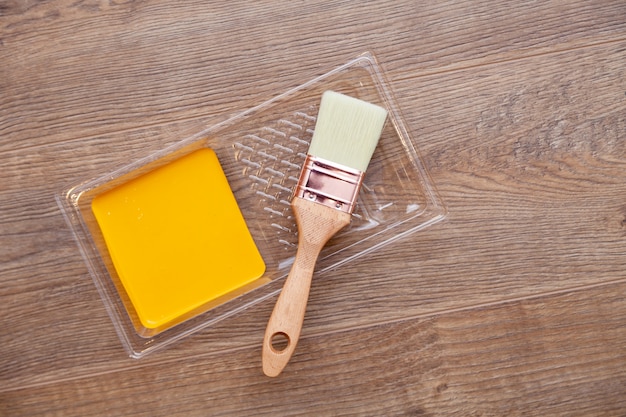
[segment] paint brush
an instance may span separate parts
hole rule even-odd
[[[355,98],[331,91],[327,91],[323,94],[312,140],[300,176],[294,197],[291,203],[298,227],[298,250],[293,265],[269,320],[264,337],[262,360],[264,373],[269,376],[277,376],[287,364],[293,353],[299,338],[306,309],[311,281],[316,261],[321,250],[328,240],[341,229],[349,224],[363,178],[379,139],[388,113],[384,108]]]

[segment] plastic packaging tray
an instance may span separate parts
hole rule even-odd
[[[297,230],[290,206],[293,191],[312,136],[321,95],[326,90],[338,91],[384,107],[389,111],[389,118],[367,171],[351,224],[332,238],[321,253],[317,266],[318,273],[346,263],[444,219],[446,212],[409,136],[383,76],[373,56],[367,53],[331,71],[222,123],[208,128],[180,141],[175,145],[114,170],[110,174],[83,182],[64,191],[58,197],[58,201],[73,232],[92,276],[125,348],[132,357],[139,358],[275,295],[281,288],[296,254]],[[159,333],[147,336],[138,331],[128,307],[127,296],[116,280],[114,269],[100,230],[91,210],[92,200],[102,192],[167,164],[204,147],[212,148],[216,153],[252,236],[266,265],[263,284],[229,297],[190,318]]]

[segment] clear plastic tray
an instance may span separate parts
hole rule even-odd
[[[369,52],[331,71],[233,118],[183,139],[175,145],[115,170],[109,174],[76,185],[58,196],[58,201],[75,236],[91,274],[129,356],[139,358],[264,300],[279,292],[296,254],[297,230],[290,206],[293,191],[312,136],[321,95],[326,90],[338,91],[384,107],[389,111],[389,118],[367,171],[351,224],[332,238],[321,253],[317,266],[319,272],[339,266],[444,219],[446,212],[409,136],[387,85],[373,56]],[[215,151],[249,229],[267,267],[261,285],[225,298],[181,323],[154,335],[141,335],[133,321],[126,295],[116,279],[112,263],[100,230],[91,210],[92,200],[101,193],[204,147],[209,147]]]

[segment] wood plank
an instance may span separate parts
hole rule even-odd
[[[416,141],[450,211],[448,221],[375,253],[345,269],[314,279],[303,337],[401,319],[579,287],[596,285],[624,279],[623,241],[625,212],[623,203],[626,150],[624,143],[624,43],[572,51],[426,77],[417,76],[410,82],[398,82],[399,103],[411,103],[404,112]],[[79,148],[72,143],[51,144],[25,156],[21,151],[6,152],[4,178],[20,178],[18,183],[5,182],[1,207],[5,219],[1,231],[3,247],[13,247],[3,254],[0,310],[9,330],[0,337],[6,353],[2,360],[3,386],[11,388],[137,365],[125,359],[69,232],[55,209],[52,194],[66,185],[66,178],[83,176],[85,169],[103,170],[109,162],[140,154],[145,136],[125,133],[84,141]],[[269,303],[222,324],[147,362],[152,363],[259,344],[270,309]],[[573,75],[560,75],[565,65]],[[100,155],[104,145],[111,157]],[[45,360],[52,355],[60,356],[54,362]],[[86,169],[82,160],[92,161]]]
[[[0,3],[0,321],[0,415],[338,415],[490,415],[619,416],[626,411],[626,284],[624,246],[626,231],[626,95],[626,4],[622,1],[436,2],[389,1],[380,3],[262,1],[254,3],[186,1],[29,0]],[[378,54],[415,141],[450,211],[447,221],[314,279],[304,331],[295,356],[281,378],[269,381],[260,373],[261,341],[273,302],[263,303],[142,361],[127,359],[53,197],[69,184],[103,174],[297,85],[368,49]]]
[[[466,416],[619,416],[626,407],[626,332],[626,283],[599,288],[513,302],[372,328],[304,339],[289,366],[279,378],[268,380],[259,369],[260,347],[229,352],[101,374],[39,387],[0,393],[0,413],[7,415],[45,415],[82,416],[91,414],[164,416],[169,415],[367,415]]]
[[[208,7],[204,1],[188,1],[176,7],[156,0],[113,2],[85,0],[58,0],[43,2],[6,2],[0,17],[0,89],[2,93],[0,100],[0,150],[23,148],[149,125],[204,116],[220,118],[259,103],[302,82],[302,75],[332,66],[366,50],[376,51],[393,79],[410,79],[416,71],[427,71],[513,59],[532,53],[541,53],[624,37],[626,6],[620,1],[585,2],[453,2],[416,4],[410,1],[354,6],[348,2],[325,1],[306,8],[292,1],[266,2],[251,7],[247,4],[213,3]]]

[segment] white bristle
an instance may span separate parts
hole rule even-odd
[[[355,98],[331,91],[327,91],[323,94],[313,136],[308,154],[364,172],[365,172],[378,142],[387,116],[387,111],[381,107]]]

